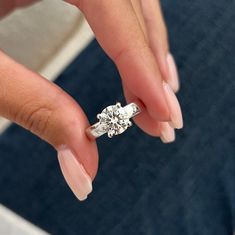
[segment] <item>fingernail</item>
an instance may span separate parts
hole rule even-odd
[[[92,191],[92,183],[91,179],[87,173],[83,166],[69,149],[64,148],[58,151],[58,158],[60,165],[61,169],[66,180],[66,181],[70,187],[73,192],[80,201],[85,200],[87,197]]]
[[[179,102],[171,88],[164,80],[163,83],[163,87],[166,95],[166,99],[169,107],[170,113],[171,122],[169,122],[170,126],[177,129],[181,129],[183,126],[183,121],[182,114]]]
[[[174,92],[177,92],[178,91],[180,86],[179,83],[179,78],[176,65],[175,61],[172,55],[172,54],[169,53],[167,56],[167,62],[169,70],[168,84],[169,84]]]
[[[162,122],[160,125],[160,139],[161,139],[163,143],[170,143],[174,141],[175,139],[175,133],[174,128],[171,127],[168,122]]]

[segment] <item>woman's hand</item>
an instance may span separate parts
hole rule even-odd
[[[171,142],[175,139],[174,128],[182,128],[183,124],[180,106],[172,90],[177,91],[179,87],[176,69],[173,58],[169,52],[166,30],[159,3],[155,0],[99,0],[68,0],[68,2],[75,5],[82,11],[93,30],[100,44],[117,66],[121,76],[125,95],[128,103],[136,100],[141,101],[144,107],[143,112],[135,118],[136,124],[147,133],[154,136],[160,136],[163,142]],[[85,131],[89,124],[86,116],[79,105],[59,87],[14,61],[2,52],[0,52],[0,115],[9,119],[28,129],[55,147],[58,152],[60,165],[66,180],[78,199],[84,200],[92,190],[92,181],[97,173],[98,163],[98,153],[96,143],[87,138]],[[33,1],[16,0],[14,1],[1,1],[0,6],[2,15],[14,7],[13,2],[19,6]]]

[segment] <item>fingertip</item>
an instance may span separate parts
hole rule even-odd
[[[56,116],[59,116],[59,123],[57,123],[58,133],[54,134],[54,138],[59,139],[56,141],[56,145],[53,145],[57,150],[61,148],[61,146],[67,146],[74,154],[85,168],[92,180],[94,179],[97,173],[98,167],[98,150],[97,145],[95,140],[89,139],[86,133],[86,129],[90,124],[85,114],[79,105],[75,101],[70,99],[69,101],[61,100],[57,105],[60,107],[64,107],[62,112],[59,108]]]
[[[123,84],[124,93],[128,103],[133,102],[134,102],[140,107],[141,111],[141,113],[135,117],[134,118],[135,123],[146,133],[149,135],[156,137],[160,135],[160,123],[156,117],[156,115],[154,112],[151,116],[150,113],[150,112],[147,107],[145,102],[141,100],[136,96]],[[156,112],[156,110],[153,111]]]
[[[154,97],[149,95],[147,92],[146,96],[149,96],[148,100],[147,98],[145,104],[149,113],[149,115],[153,118],[158,121],[170,121],[170,112],[167,101],[166,99],[164,90],[161,83],[160,83],[158,87],[157,86],[156,94]]]
[[[168,108],[166,108],[166,107],[162,105],[158,105],[157,107],[149,108],[148,107],[148,112],[150,116],[156,120],[160,121],[161,122],[168,121],[170,120],[170,116]]]
[[[83,165],[74,154],[72,151],[65,146],[61,146],[58,151],[58,159],[61,169],[62,172],[66,181],[73,192],[77,198],[81,201],[85,200],[87,197],[92,191],[92,182],[91,178],[85,169]]]

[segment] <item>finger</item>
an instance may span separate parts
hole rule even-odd
[[[81,200],[85,199],[87,195],[91,192],[91,181],[96,175],[98,164],[98,155],[96,143],[89,140],[85,134],[85,130],[89,125],[88,121],[80,106],[68,95],[57,86],[29,70],[17,63],[7,56],[0,52],[0,115],[5,117],[12,121],[17,123],[35,134],[55,147],[58,152],[59,161],[66,180],[77,197]]]
[[[146,41],[130,2],[125,0],[115,1],[101,1],[91,0],[89,1],[68,1],[75,3],[83,11],[99,42],[109,56],[113,59],[117,66],[123,80],[130,91],[134,94],[144,103],[149,114],[153,119],[165,121],[171,120],[169,110],[162,85],[162,78],[154,57]]]
[[[145,37],[146,42],[149,44],[148,33],[146,27],[144,18],[142,10],[142,8],[140,0],[131,0],[132,6],[139,23]]]
[[[152,136],[159,136],[163,143],[170,143],[174,141],[175,139],[175,133],[174,128],[171,127],[168,122],[161,122],[157,121],[149,116],[146,109],[145,109],[142,104],[141,108],[142,112],[134,118],[135,123],[146,133]],[[123,89],[128,103],[134,102],[139,104],[138,99],[135,95],[134,95],[127,89],[123,83]]]
[[[141,114],[136,117],[135,119],[135,123],[143,130],[148,134],[154,136],[159,136],[163,143],[170,143],[174,141],[175,139],[175,133],[174,128],[171,127],[168,122],[160,122],[153,119],[148,115],[145,109],[143,109]],[[139,22],[146,39],[149,43],[147,30],[146,28],[145,21],[143,15],[142,8],[140,0],[131,0],[132,5]],[[132,102],[136,100],[137,98],[126,88],[124,88],[124,90],[125,96],[128,102]]]
[[[148,116],[146,112],[144,112],[135,119],[135,123],[148,134],[154,136],[159,136],[163,143],[170,143],[174,141],[175,139],[175,133],[174,128],[173,128],[166,122],[160,122],[155,120]],[[150,45],[148,37],[148,33],[146,27],[141,4],[140,0],[131,0],[132,4],[134,10],[146,39],[149,45],[150,47]],[[125,95],[127,99],[127,100],[131,100],[127,98],[131,96],[134,100],[135,99],[131,93],[127,88],[126,90]]]
[[[151,48],[159,65],[160,70],[163,78],[164,78],[176,93],[179,89],[179,80],[176,65],[172,55],[169,52],[169,48],[167,31],[161,9],[160,2],[159,0],[140,0],[142,6],[142,10],[148,34],[149,42]]]

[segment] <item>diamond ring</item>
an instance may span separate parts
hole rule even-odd
[[[135,116],[141,112],[140,108],[137,104],[133,103],[131,103],[123,107],[122,107],[120,103],[116,103],[115,105],[111,105],[105,108],[101,113],[97,115],[97,117],[99,121],[93,125],[89,127],[86,131],[89,137],[93,139],[99,137],[104,134],[107,133],[108,137],[111,138],[115,135],[118,135],[124,132],[126,129],[132,125],[132,123],[129,119]]]

